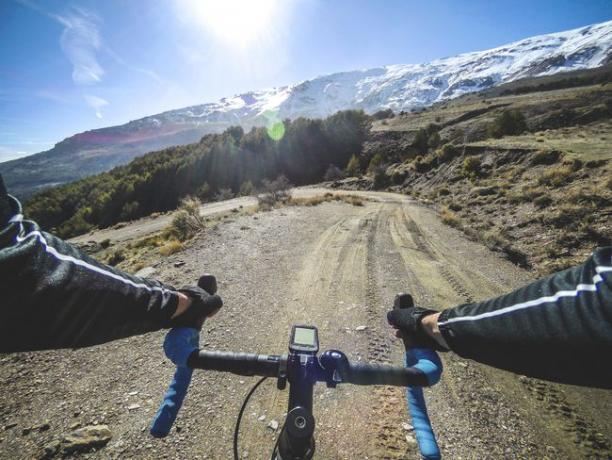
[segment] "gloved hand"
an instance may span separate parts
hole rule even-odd
[[[431,314],[439,313],[437,311],[413,306],[413,304],[409,307],[400,309],[395,308],[387,313],[387,318],[390,325],[396,329],[396,336],[403,339],[405,346],[411,348],[430,348],[437,351],[448,351],[448,349],[440,344],[423,329],[422,322],[423,318]]]
[[[221,297],[215,294],[209,294],[203,289],[197,286],[186,286],[178,290],[191,300],[191,303],[186,311],[175,318],[171,320],[171,327],[190,327],[200,329],[206,318],[215,315],[223,304]]]

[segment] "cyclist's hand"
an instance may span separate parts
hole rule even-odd
[[[407,308],[390,310],[387,314],[387,318],[389,323],[395,330],[396,337],[401,338],[407,348],[430,348],[439,351],[448,351],[446,344],[439,332],[435,333],[429,323],[427,329],[423,324],[423,319],[431,315],[437,316],[438,312],[434,310],[411,306]]]
[[[192,327],[200,330],[206,318],[214,316],[219,310],[223,304],[221,297],[217,295],[211,295],[201,288],[197,286],[185,286],[178,291],[187,297],[188,301],[186,309],[171,319],[171,327]]]

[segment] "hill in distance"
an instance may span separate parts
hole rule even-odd
[[[72,181],[111,169],[147,152],[175,145],[189,144],[210,133],[219,133],[231,126],[240,125],[245,131],[255,126],[264,126],[279,119],[322,118],[341,110],[362,109],[367,113],[389,108],[395,112],[407,111],[528,77],[551,75],[572,70],[596,68],[612,61],[612,21],[563,32],[532,37],[490,50],[467,53],[422,64],[394,65],[322,76],[293,85],[242,94],[215,102],[170,111],[136,120],[123,125],[93,130],[77,134],[58,143],[51,150],[0,164],[0,170],[10,191],[24,198],[41,189]]]

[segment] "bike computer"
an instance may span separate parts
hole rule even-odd
[[[289,349],[291,352],[300,353],[316,354],[319,349],[318,332],[315,326],[293,325],[290,338]]]

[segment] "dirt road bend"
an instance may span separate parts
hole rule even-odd
[[[441,223],[434,212],[396,194],[363,193],[371,199],[359,207],[337,202],[311,207],[289,207],[249,216],[238,216],[205,233],[187,250],[160,260],[153,275],[177,286],[194,281],[204,270],[216,274],[225,303],[222,313],[204,326],[201,343],[207,348],[268,353],[284,353],[292,323],[317,325],[322,349],[340,348],[353,360],[401,363],[402,347],[390,336],[384,315],[397,291],[410,291],[420,305],[441,308],[500,294],[528,281],[530,275]],[[107,423],[114,436],[106,447],[80,456],[88,458],[168,458],[230,459],[233,427],[243,398],[256,379],[213,373],[197,372],[173,433],[163,441],[148,437],[147,428],[174,370],[162,353],[163,331],[79,351],[56,351],[0,356],[0,458],[42,458],[45,446],[79,426]],[[609,458],[612,434],[605,415],[612,413],[608,393],[579,390],[518,377],[445,354],[443,382],[426,392],[431,416],[445,459],[545,458]],[[418,459],[401,389],[340,386],[335,390],[319,387],[314,394],[318,459]],[[271,381],[263,384],[246,411],[240,439],[242,458],[263,459],[269,456],[286,410],[287,395]],[[594,398],[599,404],[585,404]]]

